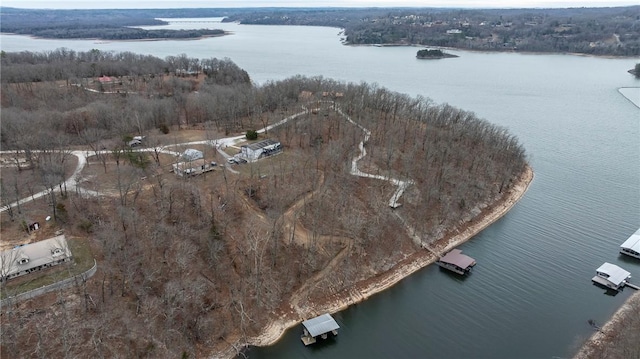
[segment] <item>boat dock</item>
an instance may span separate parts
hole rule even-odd
[[[631,278],[631,273],[623,269],[616,265],[606,262],[596,270],[596,275],[592,279],[593,282],[602,286],[615,290],[621,290],[625,285],[630,287],[634,289],[640,289],[638,286],[632,284],[627,281]]]
[[[629,237],[625,242],[620,245],[620,253],[636,258],[640,259],[640,229],[639,229]]]
[[[330,332],[333,336],[337,336],[339,327],[337,323],[330,314],[323,314],[323,315],[307,320],[302,323],[303,327],[303,334],[301,335],[301,339],[305,346],[316,343],[318,337],[323,339],[327,339]]]
[[[636,290],[640,290],[640,286],[627,282],[625,282],[625,285],[631,288]]]
[[[476,261],[472,258],[466,255],[462,254],[462,251],[458,249],[453,249],[444,256],[439,259],[436,263],[441,267],[462,275],[469,273],[471,271],[472,267],[476,265]]]

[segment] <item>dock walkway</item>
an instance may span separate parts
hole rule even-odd
[[[640,290],[640,286],[627,282],[626,281],[625,285],[636,290]]]

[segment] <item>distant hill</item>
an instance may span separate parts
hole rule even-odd
[[[559,53],[576,53],[606,56],[640,56],[640,6],[624,7],[548,9],[459,9],[437,8],[223,8],[175,9],[77,10],[22,9],[2,7],[0,31],[49,38],[102,38],[106,39],[193,38],[220,34],[209,34],[202,30],[186,32],[132,31],[130,27],[134,26],[166,24],[160,18],[192,18],[223,17],[225,22],[235,21],[245,24],[325,26],[343,28],[344,44],[381,44],[433,46],[488,51],[517,51]]]

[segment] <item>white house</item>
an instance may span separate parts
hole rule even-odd
[[[258,160],[259,158],[273,155],[282,151],[282,146],[280,142],[270,139],[265,140],[246,145],[241,146],[241,156],[248,161],[251,162]]]
[[[62,263],[71,261],[73,257],[64,234],[41,241],[14,247],[13,249],[5,250],[0,253],[0,280],[4,281],[36,271],[57,265]]]

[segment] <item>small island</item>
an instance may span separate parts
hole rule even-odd
[[[459,57],[456,55],[444,52],[442,50],[436,49],[423,49],[418,51],[416,57],[419,59],[437,59],[450,58],[454,58]]]

